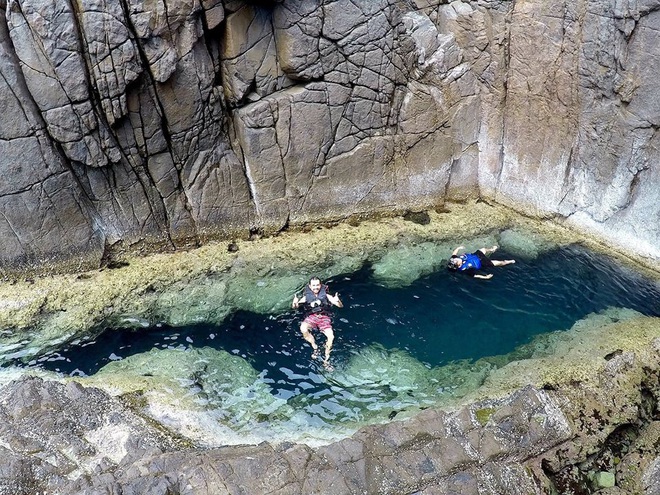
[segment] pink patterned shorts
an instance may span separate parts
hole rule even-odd
[[[312,329],[318,328],[322,333],[332,328],[331,320],[329,316],[324,314],[317,313],[307,316],[303,321],[308,324]]]

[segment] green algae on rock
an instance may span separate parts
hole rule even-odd
[[[471,249],[498,243],[522,256],[534,257],[554,247],[581,240],[578,236],[552,223],[531,221],[517,216],[507,209],[479,203],[458,206],[446,213],[431,212],[429,225],[420,225],[398,218],[364,221],[358,227],[346,224],[300,233],[285,233],[271,238],[239,242],[239,251],[229,253],[224,245],[212,244],[190,251],[128,260],[128,265],[116,269],[39,278],[0,287],[4,305],[0,305],[0,315],[7,329],[2,339],[6,356],[25,359],[74,338],[89,338],[108,325],[134,326],[135,332],[160,322],[174,326],[203,322],[218,324],[237,309],[267,314],[283,310],[312,273],[327,278],[355,270],[369,263],[378,282],[391,286],[404,286],[439,266],[459,242]],[[183,433],[202,440],[209,427],[224,441],[235,433],[222,425],[231,422],[254,440],[285,437],[287,428],[293,424],[301,441],[322,442],[345,435],[369,421],[384,421],[407,417],[430,405],[454,406],[470,399],[501,394],[529,383],[552,386],[566,379],[578,380],[602,368],[602,359],[592,359],[589,348],[605,355],[627,347],[612,338],[609,325],[628,325],[643,320],[624,312],[589,317],[596,322],[593,338],[579,321],[571,331],[541,337],[505,356],[453,362],[430,369],[401,351],[368,349],[351,357],[346,370],[338,370],[335,379],[341,387],[362,386],[389,394],[384,406],[370,406],[363,395],[353,393],[358,410],[345,410],[346,425],[310,432],[308,418],[272,395],[247,360],[212,350],[157,350],[110,364],[96,376],[84,380],[117,393],[143,393],[149,413],[161,421],[179,425]],[[208,373],[210,368],[235,369],[242,378],[229,385]],[[240,414],[249,398],[260,403],[254,415]],[[285,425],[276,434],[266,426],[270,420]],[[634,342],[648,342],[652,332],[636,334]],[[364,374],[373,368],[385,370],[379,376]],[[167,373],[166,364],[178,370],[176,374]],[[573,352],[573,367],[565,367]]]
[[[506,228],[517,218],[513,211],[476,202],[447,213],[432,213],[430,225],[419,225],[396,217],[365,221],[358,227],[345,224],[303,232],[285,232],[275,237],[238,242],[239,252],[228,252],[224,244],[212,243],[193,250],[128,259],[117,269],[104,269],[76,274],[52,275],[22,281],[17,280],[0,284],[0,320],[5,330],[0,340],[9,355],[29,356],[54,346],[50,344],[93,335],[101,329],[117,323],[138,328],[160,322],[176,326],[206,321],[219,324],[230,314],[239,309],[261,313],[281,310],[287,306],[294,292],[300,289],[311,274],[325,278],[357,270],[367,262],[378,262],[392,247],[413,242],[448,243],[458,235],[463,239]]]
[[[469,402],[502,396],[529,385],[554,389],[575,383],[587,382],[607,366],[609,356],[619,353],[640,352],[660,335],[660,319],[644,317],[633,311],[612,308],[602,313],[591,315],[575,324],[570,330],[541,335],[507,355],[484,358],[477,361],[462,360],[435,367],[423,364],[404,351],[374,345],[357,350],[345,364],[327,376],[319,374],[315,379],[343,392],[341,404],[333,402],[320,424],[308,411],[317,413],[327,407],[324,397],[301,395],[283,399],[272,395],[271,386],[261,381],[259,373],[242,357],[211,349],[157,349],[108,364],[96,375],[77,379],[88,385],[95,385],[119,395],[139,391],[146,401],[144,410],[151,416],[179,433],[207,446],[215,446],[232,443],[249,443],[291,441],[318,445],[349,436],[364,425],[408,418],[429,407],[455,408]],[[489,405],[474,413],[477,421],[484,424],[493,412]],[[626,333],[628,326],[636,330]]]

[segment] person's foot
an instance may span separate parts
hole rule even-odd
[[[517,261],[513,260],[508,260],[507,259],[506,264],[513,264]]]
[[[323,363],[325,370],[332,372],[330,371],[334,371],[334,367],[328,362],[330,361],[325,360]]]
[[[497,244],[496,246],[495,244],[490,250],[491,252],[495,252],[498,248]]]
[[[312,359],[317,359],[319,356],[320,355],[319,350],[318,348],[314,348],[312,354]]]

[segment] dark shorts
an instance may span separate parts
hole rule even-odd
[[[331,319],[329,316],[321,313],[315,313],[308,316],[304,319],[304,323],[307,323],[311,329],[317,329],[324,333],[328,330],[332,328]]]
[[[477,250],[475,253],[479,258],[481,262],[481,266],[482,268],[486,268],[493,267],[494,265],[490,259],[480,250]]]

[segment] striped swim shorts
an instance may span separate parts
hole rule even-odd
[[[305,318],[304,321],[306,323],[313,329],[318,329],[323,332],[327,330],[332,328],[331,320],[329,316],[324,314],[318,313],[313,313]]]

